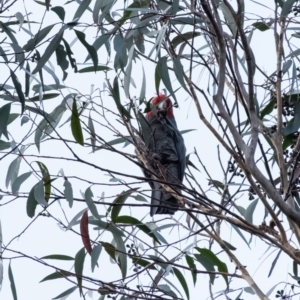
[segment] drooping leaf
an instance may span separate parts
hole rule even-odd
[[[195,247],[196,250],[203,256],[209,260],[213,263],[213,265],[217,266],[219,272],[228,273],[227,265],[220,260],[211,250],[204,248]],[[223,277],[227,285],[228,285],[228,279],[227,275],[223,274],[222,275]]]
[[[97,210],[96,206],[93,201],[92,196],[93,198],[93,194],[90,187],[86,189],[85,194],[85,199],[88,207],[94,217],[99,220],[100,218],[100,217]]]
[[[73,136],[76,142],[80,144],[80,145],[84,145],[84,141],[83,136],[81,125],[78,111],[77,109],[76,100],[73,100],[72,112],[71,119],[71,128]]]
[[[120,268],[122,274],[122,278],[124,279],[126,278],[127,270],[127,259],[126,248],[123,240],[121,236],[117,234],[114,234],[114,241],[116,245],[116,250],[119,250],[115,252],[115,256]]]
[[[0,138],[2,133],[7,139],[9,139],[7,129],[8,122],[10,113],[11,105],[10,103],[3,105],[0,109]]]
[[[119,88],[118,79],[119,78],[115,77],[111,91],[112,96],[121,115],[129,119],[131,119],[130,113],[129,113],[121,103],[120,98]]]
[[[30,218],[34,217],[36,208],[38,203],[34,195],[34,190],[37,184],[36,185],[31,188],[33,189],[31,189],[27,200],[26,207],[27,214]]]
[[[176,97],[174,92],[172,86],[168,70],[167,59],[167,57],[161,57],[158,62],[157,65],[157,71],[162,81],[169,92],[173,98],[175,102],[174,106],[175,104],[176,108],[178,105]]]
[[[86,210],[82,216],[80,224],[80,231],[82,240],[85,248],[90,255],[92,251],[91,243],[89,235],[88,224],[88,213]]]
[[[90,136],[92,147],[92,151],[95,152],[96,148],[96,137],[95,130],[92,118],[91,119],[91,115],[89,115],[88,123],[88,127],[90,131]]]
[[[73,20],[74,20],[78,21],[86,10],[88,9],[89,5],[91,2],[91,0],[84,0],[83,2],[82,0],[76,11],[74,15]]]
[[[67,77],[68,73],[65,71],[68,69],[69,65],[69,61],[66,59],[67,55],[66,51],[64,50],[64,46],[60,44],[57,48],[56,51],[56,55],[57,63],[61,68],[63,72],[63,79],[61,80],[65,81]]]
[[[17,295],[14,279],[11,267],[11,262],[9,265],[8,272],[8,276],[10,281],[11,289],[13,297],[14,300],[17,300]]]
[[[196,269],[196,266],[194,260],[191,256],[187,255],[185,256],[188,266],[189,264],[189,268],[191,269],[192,278],[193,278],[194,287],[195,286],[197,279],[197,273],[193,271],[197,270]]]
[[[117,262],[116,259],[115,255],[115,251],[116,251],[114,246],[109,243],[105,242],[100,242],[102,246],[108,254],[113,260]]]
[[[42,29],[33,37],[29,40],[28,41],[23,47],[23,49],[27,52],[34,50],[37,45],[45,38],[52,29],[54,26],[54,24],[52,24]]]
[[[18,157],[14,159],[9,166],[7,173],[6,180],[6,189],[10,184],[12,185],[17,177],[18,177],[18,174],[20,166],[21,161],[21,157]]]
[[[86,210],[87,212],[87,208],[85,208],[75,215],[68,225],[66,229],[67,230],[68,230],[74,226],[78,220],[83,214]]]
[[[37,202],[43,206],[47,206],[48,204],[45,198],[45,191],[43,181],[42,179],[34,188],[34,198],[35,198]]]
[[[194,254],[194,255],[196,259],[206,270],[210,272],[214,272],[215,270],[214,265],[210,260],[210,259],[202,255],[196,254]],[[209,275],[211,284],[214,284],[215,274],[211,273],[207,275]]]
[[[51,41],[47,47],[44,53],[38,61],[37,65],[33,71],[32,74],[39,72],[50,58],[59,45],[63,37],[64,31],[69,27],[68,25],[64,25],[55,36]]]
[[[247,222],[251,223],[252,225],[253,223],[253,214],[255,210],[256,206],[258,202],[258,199],[257,199],[253,201],[252,201],[246,210],[244,216]]]
[[[178,268],[172,267],[174,268],[172,268],[175,274],[183,289],[186,295],[188,300],[190,299],[189,290],[187,283],[182,273],[181,272]]]
[[[87,50],[88,52],[88,53],[92,59],[94,66],[94,67],[95,72],[98,65],[98,57],[96,49],[92,46],[87,43],[85,39],[85,34],[82,32],[75,30],[76,35],[79,40]],[[89,1],[91,0],[87,0]]]
[[[275,258],[272,263],[268,276],[268,278],[270,277],[275,267],[280,255],[282,251],[283,250],[279,250]]]
[[[14,181],[12,185],[12,191],[13,195],[17,195],[18,191],[19,191],[20,187],[25,180],[29,178],[32,173],[31,171],[26,173],[25,173],[17,177]]]
[[[118,217],[123,205],[127,199],[131,194],[135,190],[130,190],[128,191],[123,191],[113,202],[113,204],[115,204],[112,209],[111,216],[113,222],[116,222],[117,217]]]
[[[85,249],[84,247],[78,251],[75,257],[75,260],[74,267],[77,279],[78,287],[79,287],[80,295],[82,295],[82,278],[83,268],[85,257]]]
[[[99,244],[97,245],[95,245],[92,250],[91,257],[91,264],[92,272],[94,272],[94,269],[96,265],[102,250],[102,246]]]
[[[38,161],[37,162],[37,163],[39,167],[42,174],[43,180],[45,191],[45,198],[46,202],[48,202],[50,197],[51,191],[51,178],[48,170],[46,166],[42,163]]]
[[[66,198],[66,199],[69,203],[69,207],[72,208],[73,202],[73,191],[71,183],[66,179],[65,178],[64,187],[64,194]]]
[[[19,100],[21,103],[21,114],[23,114],[25,107],[25,98],[24,94],[22,90],[22,87],[17,77],[13,71],[11,69],[10,71],[11,77],[16,90],[19,98]]]

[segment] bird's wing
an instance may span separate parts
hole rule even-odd
[[[166,117],[167,125],[173,132],[174,134],[174,144],[176,151],[178,159],[178,167],[179,165],[178,174],[178,178],[182,181],[183,181],[184,173],[186,166],[186,150],[183,138],[177,127],[177,125],[175,119],[167,118]]]

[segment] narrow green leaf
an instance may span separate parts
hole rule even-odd
[[[35,198],[37,202],[43,206],[47,206],[48,204],[45,198],[45,191],[43,181],[42,179],[34,188],[34,198]]]
[[[119,89],[119,87],[117,75],[114,80],[113,85],[111,92],[113,98],[119,111],[121,115],[129,119],[131,118],[130,113],[121,105]]]
[[[26,71],[28,72],[25,72],[25,96],[27,97],[29,96],[30,86],[30,66],[27,60],[26,67]]]
[[[105,250],[112,259],[117,262],[116,260],[115,253],[115,247],[109,243],[105,242],[100,242],[102,246],[103,246]]]
[[[17,300],[17,295],[14,279],[11,267],[11,262],[9,265],[8,274],[10,282],[11,288],[12,293],[13,297],[14,300]]]
[[[104,65],[99,65],[97,66],[95,67],[97,68],[90,66],[92,67],[87,67],[80,70],[78,70],[78,73],[96,72],[97,71],[108,71],[112,69]]]
[[[31,171],[26,173],[25,173],[17,177],[14,181],[12,185],[12,191],[13,195],[17,195],[18,191],[19,191],[20,187],[24,181],[28,179],[32,173]]]
[[[24,94],[22,90],[22,87],[17,77],[13,71],[11,69],[10,71],[11,77],[16,90],[19,98],[19,100],[21,103],[21,113],[22,115],[25,109],[25,98]]]
[[[122,204],[124,204],[127,199],[131,194],[131,193],[135,191],[132,190],[128,190],[130,191],[124,191],[118,196],[117,197],[113,202],[113,204],[119,204],[115,206],[113,206],[111,214],[112,221],[115,222],[116,222],[117,217],[118,217],[120,212],[122,208]]]
[[[293,272],[295,276],[298,276],[298,265],[296,261],[293,261]]]
[[[115,255],[117,260],[119,264],[120,269],[122,274],[122,278],[124,279],[126,278],[127,270],[127,257],[126,248],[123,240],[122,237],[116,234],[114,234],[114,241],[116,245],[116,249],[119,251],[116,251]]]
[[[77,276],[77,280],[79,289],[80,291],[80,295],[82,295],[82,276],[83,268],[85,257],[85,249],[84,247],[78,251],[75,257],[75,261],[74,266],[75,272]]]
[[[242,238],[249,248],[250,249],[251,249],[249,244],[240,230],[237,226],[233,225],[231,225],[240,236]]]
[[[216,266],[217,266],[219,272],[229,273],[228,272],[227,265],[220,260],[211,250],[204,248],[195,247],[196,250],[202,255],[208,259]],[[228,279],[227,275],[223,275],[225,274],[222,275],[227,285],[228,285]]]
[[[268,278],[270,277],[275,267],[280,255],[282,251],[283,250],[279,250],[275,258],[272,263],[268,276]]]
[[[28,41],[23,47],[23,48],[26,52],[34,50],[37,45],[47,36],[54,26],[54,24],[53,24],[44,28],[37,33],[34,37],[29,40]]]
[[[189,92],[186,86],[184,79],[184,71],[183,67],[179,58],[174,58],[173,63],[174,72],[178,81],[184,89],[188,92]]]
[[[92,272],[94,272],[94,269],[96,265],[102,250],[102,246],[100,245],[95,245],[92,250],[91,257],[91,264]]]
[[[74,257],[66,255],[58,254],[52,254],[50,255],[44,256],[39,259],[51,259],[66,260],[74,260]]]
[[[175,274],[183,289],[186,295],[188,300],[190,299],[189,290],[187,283],[184,277],[180,271],[180,270],[174,267],[172,268]]]
[[[68,69],[69,65],[69,61],[67,59],[67,53],[64,49],[64,47],[61,43],[57,48],[56,50],[56,54],[57,64],[59,65],[63,72],[63,79],[61,80],[65,81],[67,77],[68,73],[65,71]]]
[[[155,69],[155,75],[154,73],[155,78],[153,79],[155,79],[155,83],[156,93],[159,94],[159,90],[161,78],[159,73],[158,70],[158,64]]]
[[[69,203],[69,207],[72,208],[73,202],[73,191],[71,183],[66,179],[65,178],[64,185],[64,194],[66,198],[66,199]]]
[[[94,42],[92,46],[94,47],[97,52],[101,47],[103,45],[107,42],[108,42],[108,41],[110,37],[111,36],[107,33],[108,34],[103,34],[97,38]],[[85,62],[89,60],[91,57],[92,56],[88,55],[85,60]]]
[[[190,267],[193,280],[194,286],[195,286],[197,279],[197,273],[195,271],[197,270],[196,267],[194,260],[191,256],[187,255],[185,256],[188,266]]]
[[[37,184],[34,186],[33,186],[30,192],[27,200],[26,207],[27,214],[30,218],[34,217],[36,208],[38,203],[36,199],[35,198],[34,194],[34,190]]]
[[[46,201],[47,202],[48,202],[50,197],[51,191],[51,178],[48,170],[46,166],[42,163],[38,161],[35,163],[37,163],[39,167],[42,174],[44,187],[45,191],[45,195],[44,197]]]
[[[145,101],[146,89],[146,78],[144,68],[142,65],[142,69],[143,75],[142,83],[139,99],[139,104],[143,103],[144,99]]]
[[[90,187],[86,189],[85,194],[85,199],[88,207],[94,217],[99,220],[100,218],[100,217],[97,210],[96,206],[93,201],[92,196],[93,198],[93,194]]]
[[[175,106],[178,106],[177,100],[174,92],[172,86],[168,70],[167,61],[167,57],[161,57],[158,62],[157,65],[157,70],[162,81],[169,92],[172,96],[175,102]]]
[[[225,19],[228,24],[228,25],[234,36],[236,35],[237,29],[236,23],[234,18],[231,12],[227,6],[223,3],[223,2],[219,4],[219,7],[222,11]]]
[[[137,219],[133,217],[129,216],[118,216],[115,220],[116,225],[117,223],[128,224],[133,225],[137,227],[142,231],[152,238],[158,243],[160,244],[159,240],[157,238],[153,232],[151,231],[149,227]]]
[[[20,167],[21,159],[22,158],[18,157],[17,158],[13,160],[9,166],[7,173],[6,180],[6,187],[10,186],[8,185],[10,184],[12,185],[17,177],[18,177],[19,167]]]
[[[63,276],[63,274],[59,272],[55,272],[51,274],[50,274],[42,279],[39,283],[44,282],[50,280],[58,279],[67,277],[69,275],[67,275],[68,272],[64,272],[67,274],[65,274]]]
[[[91,2],[91,0],[82,0],[80,4],[75,13],[73,19],[74,20],[78,21],[89,6],[89,5]]]
[[[95,152],[96,148],[96,137],[95,130],[92,118],[91,119],[91,115],[89,115],[88,123],[88,127],[90,131],[90,136],[92,147],[92,151]]]
[[[258,199],[257,199],[253,201],[252,201],[248,207],[247,208],[244,215],[246,221],[252,224],[253,224],[253,214],[255,210],[256,206],[258,202]]]
[[[206,257],[202,255],[196,254],[194,254],[194,255],[196,259],[206,270],[211,272],[212,270],[213,272],[215,271],[213,263]],[[207,274],[209,275],[211,284],[214,284],[215,274]]]
[[[32,74],[39,72],[50,58],[59,45],[63,37],[64,31],[69,27],[68,25],[64,25],[51,41],[47,47],[44,53],[38,61],[37,65],[33,71]]]
[[[55,300],[53,299],[59,299],[67,296],[74,292],[77,288],[77,286],[75,286],[71,288],[60,294],[54,298],[51,299]]]
[[[89,54],[92,59],[94,66],[94,68],[95,72],[98,65],[98,58],[96,49],[92,46],[87,43],[85,39],[85,34],[82,32],[75,30],[76,35],[79,40],[87,50]],[[91,0],[87,0],[85,1],[89,1]]]
[[[84,141],[83,136],[81,125],[79,117],[79,114],[77,109],[76,100],[73,100],[72,112],[71,121],[71,128],[73,136],[76,142],[80,144],[80,145],[84,145]]]
[[[11,107],[11,103],[10,103],[3,105],[0,109],[0,138],[2,133],[7,139],[9,139],[8,135],[7,128],[10,112]]]

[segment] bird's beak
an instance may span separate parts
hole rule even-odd
[[[161,110],[165,110],[166,108],[166,103],[164,99],[163,101],[158,104],[158,108]]]

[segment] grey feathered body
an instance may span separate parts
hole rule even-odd
[[[153,168],[157,173],[158,178],[169,183],[171,188],[177,193],[181,195],[181,190],[178,186],[172,185],[172,183],[179,185],[183,181],[185,166],[186,166],[185,157],[186,151],[183,138],[177,127],[175,119],[170,117],[159,114],[158,116],[146,116],[146,120],[148,121],[150,130],[150,138],[147,145],[154,160],[156,160],[159,164],[152,163]],[[165,191],[163,187],[158,182],[148,181],[152,189],[150,215],[159,214],[174,214],[178,209],[178,200],[170,193]],[[145,176],[149,177],[149,175],[145,171]]]

